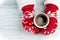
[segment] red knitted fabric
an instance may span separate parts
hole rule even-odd
[[[34,9],[34,5],[26,5],[28,6],[24,6],[22,9],[24,17],[23,18],[22,24],[25,30],[29,32],[34,32],[32,33],[37,34],[41,31],[39,31],[40,29],[35,26],[33,22],[34,14],[33,15]]]
[[[57,27],[57,13],[56,15],[58,8],[56,5],[51,4],[47,4],[46,7],[45,13],[49,16],[50,21],[49,25],[45,28],[38,28],[34,25],[33,20],[34,16],[33,11],[34,13],[34,5],[27,5],[22,8],[23,14],[24,15],[22,23],[24,29],[29,32],[33,32],[35,34],[41,33],[45,35],[50,35],[48,34],[54,33]]]
[[[57,27],[58,22],[57,21],[57,13],[58,7],[55,5],[51,4],[47,4],[46,7],[45,13],[49,16],[50,20],[50,21],[49,25],[45,28],[41,29],[41,33],[47,35],[54,33]]]

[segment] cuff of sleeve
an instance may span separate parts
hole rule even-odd
[[[60,5],[60,0],[45,0],[44,5],[49,4],[53,4],[56,5],[60,10],[60,6],[59,3]]]
[[[16,0],[18,4],[19,10],[21,10],[24,6],[34,4],[34,6],[36,2],[34,1],[36,0]]]

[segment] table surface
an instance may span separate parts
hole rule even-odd
[[[22,27],[21,23],[22,19],[22,15],[23,16],[21,12],[18,10],[18,6],[17,5],[16,0],[0,0],[0,40],[59,40],[60,38],[60,29],[59,25],[60,27],[59,23],[60,24],[59,20],[60,22],[60,15],[59,17],[60,13],[59,10],[57,14],[58,18],[58,27],[55,33],[51,35],[47,36],[46,36],[39,34],[36,35],[36,34],[29,33],[25,31],[24,30]],[[36,1],[36,3],[38,5],[34,6],[37,8],[35,8],[36,12],[41,12],[45,9],[43,4],[44,0],[40,0]]]

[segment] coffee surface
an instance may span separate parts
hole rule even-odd
[[[47,17],[44,15],[38,15],[35,20],[35,21],[38,26],[42,26],[46,25],[47,21]]]

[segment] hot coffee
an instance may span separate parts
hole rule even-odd
[[[49,23],[49,19],[47,15],[43,13],[36,15],[34,19],[34,22],[36,26],[40,28],[44,28],[45,25],[46,27]]]

